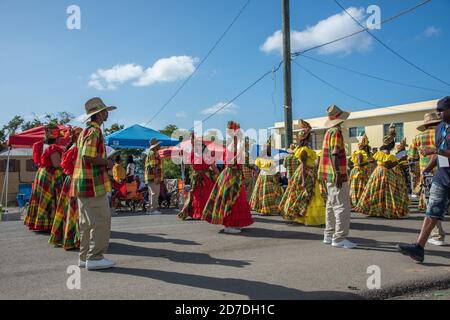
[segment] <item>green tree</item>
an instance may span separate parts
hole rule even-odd
[[[5,148],[6,150],[6,142],[7,136],[4,129],[0,129],[0,152],[4,150]]]
[[[173,133],[177,130],[178,130],[178,127],[176,125],[170,124],[171,125],[167,125],[164,129],[160,130],[159,131],[159,132],[168,136],[171,137]]]
[[[120,130],[124,129],[124,125],[121,125],[117,123],[113,123],[110,128],[105,128],[105,133],[103,133],[107,136],[111,134]]]
[[[7,134],[12,135],[14,135],[24,122],[24,119],[20,116],[16,116],[11,120],[10,120],[8,124],[3,127],[3,130],[7,132]]]

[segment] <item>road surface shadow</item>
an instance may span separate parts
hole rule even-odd
[[[350,229],[352,230],[367,231],[376,231],[389,232],[410,233],[417,234],[421,231],[418,229],[416,229],[400,227],[388,225],[384,225],[370,224],[365,223],[351,222],[351,226]]]
[[[307,292],[279,285],[256,281],[232,278],[218,278],[174,272],[155,270],[118,267],[100,272],[105,273],[110,273],[128,275],[153,279],[165,282],[174,285],[178,285],[229,293],[246,296],[252,300],[296,300],[300,299],[307,300],[324,300],[328,299],[351,300],[363,300],[361,296],[352,293],[333,291],[315,291]]]
[[[251,227],[243,229],[242,233],[238,234],[237,236],[249,237],[260,238],[269,238],[282,239],[303,240],[323,240],[323,235],[320,235],[312,233],[308,233],[297,231],[274,230],[270,229],[254,228]]]
[[[122,239],[134,242],[145,243],[149,242],[156,243],[171,243],[179,245],[200,245],[202,244],[192,241],[188,240],[176,239],[168,239],[161,237],[156,234],[151,234],[133,233],[117,231],[111,231],[111,239]]]
[[[164,249],[142,247],[126,244],[112,242],[108,249],[108,254],[111,254],[127,256],[152,257],[159,258],[166,258],[171,261],[181,263],[209,265],[216,265],[233,267],[238,268],[243,268],[251,263],[247,261],[237,260],[219,259],[211,257],[209,254],[192,252],[181,252]]]

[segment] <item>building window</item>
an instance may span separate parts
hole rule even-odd
[[[11,159],[9,165],[9,172],[20,172],[20,160],[17,160]],[[7,162],[7,160],[1,160],[0,163],[0,172],[6,172]]]
[[[397,143],[401,141],[404,137],[404,124],[402,123],[395,123],[396,132],[396,136],[395,141]],[[385,137],[388,133],[390,124],[384,124],[383,129],[383,134]]]
[[[26,171],[29,172],[36,172],[38,168],[37,167],[33,160],[32,161],[31,159],[26,161]]]
[[[285,149],[287,148],[285,138],[286,140],[286,134],[282,133],[281,135],[280,133],[281,141],[281,149]]]
[[[365,133],[365,127],[350,127],[349,130],[349,137],[351,138],[355,138],[361,136],[363,136]]]

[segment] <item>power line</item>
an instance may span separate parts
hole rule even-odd
[[[414,63],[404,57],[398,53],[382,41],[370,31],[369,30],[369,29],[365,27],[355,18],[336,0],[333,0],[338,6],[344,10],[346,14],[352,18],[356,23],[362,27],[364,31],[365,31],[370,35],[378,42],[388,50],[405,62],[410,65],[416,69],[440,82],[445,84],[450,87],[450,83],[447,82],[437,77],[426,71]],[[429,3],[432,0],[428,0]]]
[[[424,87],[414,85],[391,80],[377,76],[366,73],[349,68],[345,67],[335,64],[319,59],[310,56],[304,55],[300,55],[299,57],[307,58],[308,59],[327,65],[352,73],[381,81],[401,86],[430,91],[443,93],[447,93],[447,91],[435,89]]]
[[[190,80],[197,72],[210,55],[215,49],[242,14],[249,4],[251,0],[247,0],[246,2],[238,13],[226,29],[219,38],[214,44],[203,59],[200,62],[194,71],[180,86],[174,93],[167,101],[155,114],[145,125],[146,126],[152,122],[167,106],[174,99]]]
[[[262,75],[255,81],[243,90],[237,95],[225,104],[209,115],[202,120],[202,122],[205,122],[211,118],[240,97],[244,94],[270,74],[275,73],[279,70],[283,63],[281,60],[280,62],[276,68],[267,72]]]
[[[337,91],[346,96],[363,103],[368,104],[375,107],[381,108],[381,106],[355,96],[339,88],[327,81],[317,75],[303,66],[298,63],[297,61],[293,60],[294,63],[300,68],[318,80]]]
[[[355,32],[337,39],[318,45],[307,49],[292,53],[292,56],[295,57],[316,49],[327,46],[334,43],[347,39],[364,32],[368,30],[370,28],[366,27],[363,27],[364,29]],[[374,26],[380,26],[388,23],[406,14],[411,12],[424,5],[432,1],[430,0],[426,0],[410,8],[400,12],[397,14],[385,20],[384,20],[377,24],[374,24]]]

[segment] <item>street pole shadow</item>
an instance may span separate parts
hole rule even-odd
[[[229,293],[245,296],[252,300],[332,300],[364,300],[360,295],[351,293],[334,291],[315,291],[307,292],[279,285],[256,281],[232,278],[219,278],[165,271],[144,269],[128,268],[117,267],[100,272],[105,273],[109,273],[127,275],[152,279],[165,282],[172,285],[178,285]]]
[[[166,234],[151,234],[133,233],[117,231],[111,231],[111,239],[121,239],[141,243],[146,243],[150,242],[155,243],[171,243],[179,245],[200,245],[202,244],[192,241],[179,239],[175,239],[160,237]]]
[[[394,226],[386,225],[368,224],[355,222],[351,222],[351,226],[350,229],[352,230],[365,231],[373,231],[390,232],[405,233],[409,233],[418,234],[420,231],[420,229],[416,229],[400,227]]]
[[[250,265],[250,261],[237,260],[219,259],[211,257],[209,254],[193,252],[187,252],[183,251],[181,252],[164,249],[140,247],[121,243],[111,243],[108,249],[108,254],[127,256],[149,257],[158,258],[165,258],[171,261],[181,263],[208,265],[215,265],[239,268],[243,268]]]

